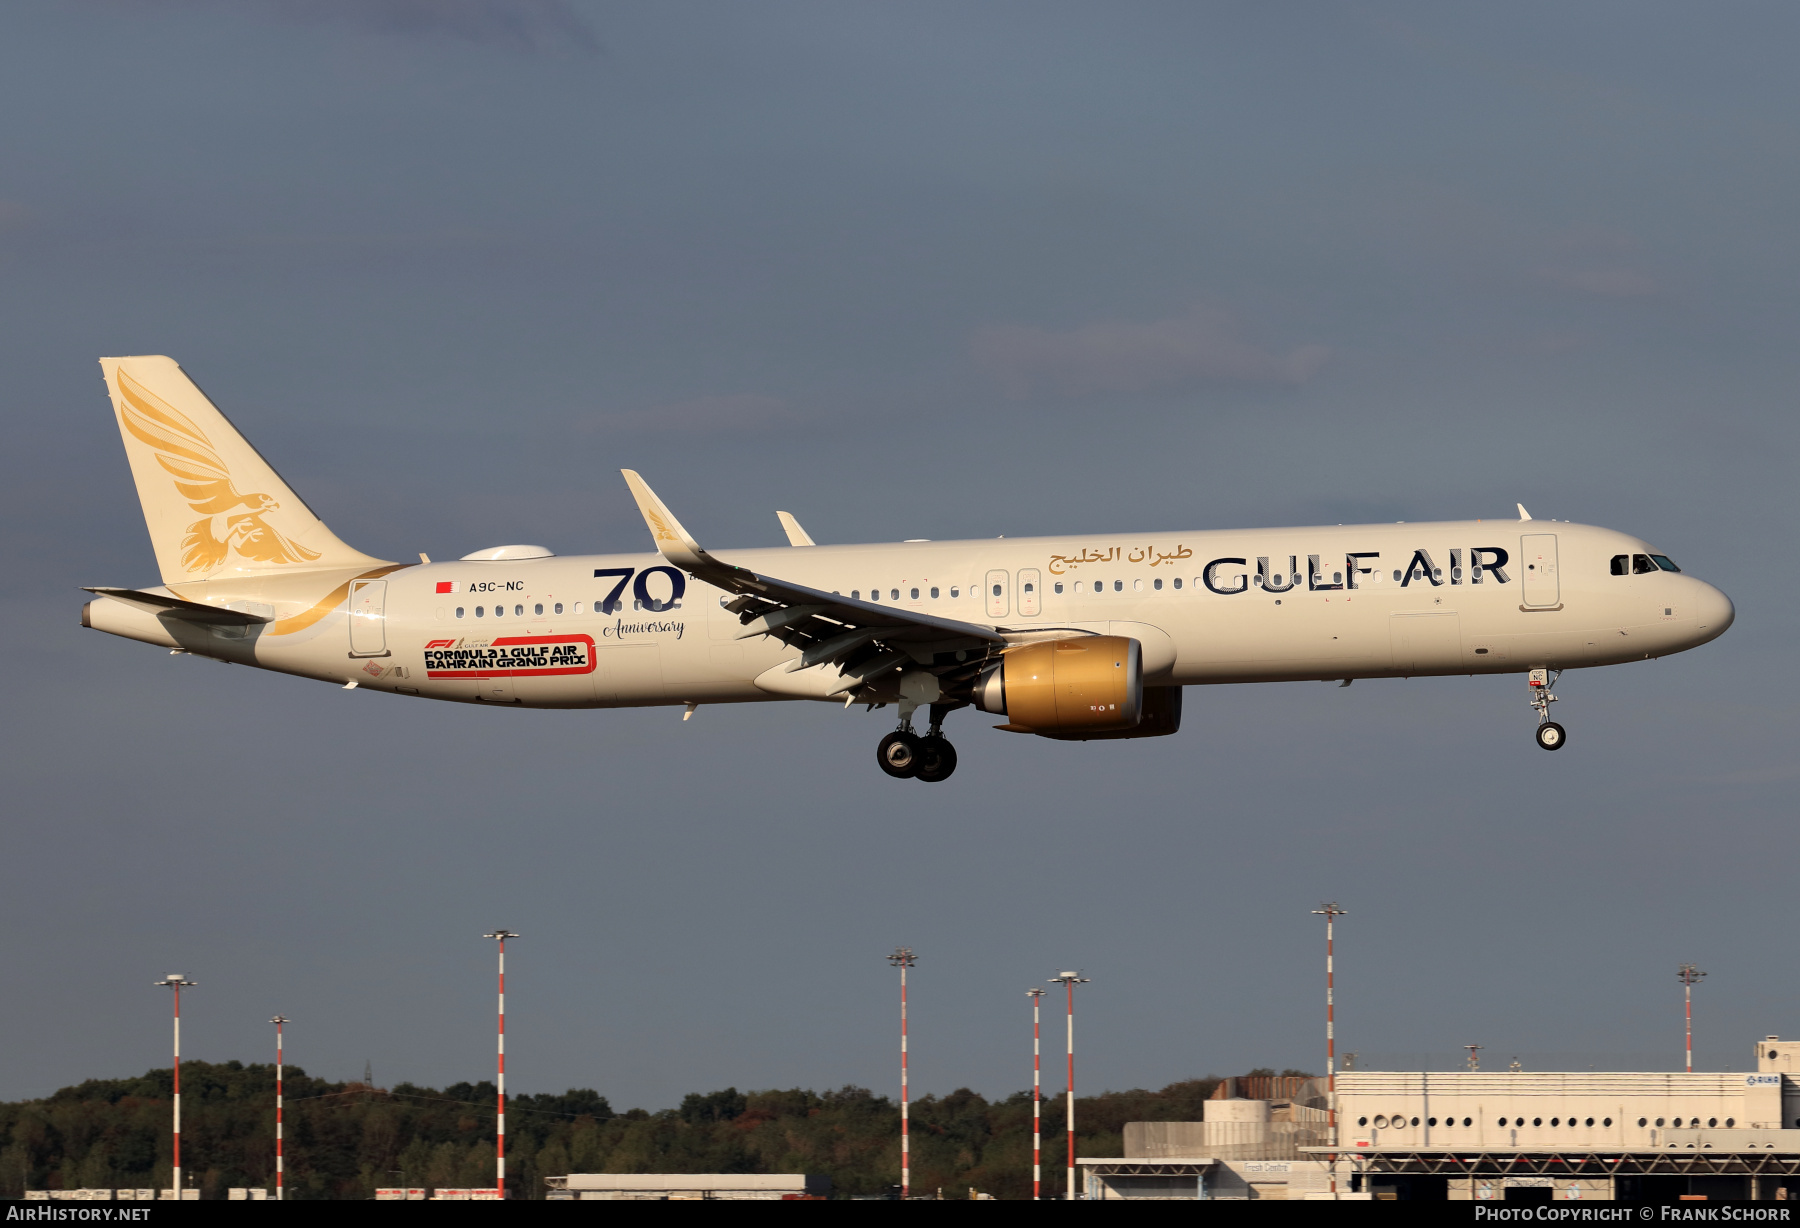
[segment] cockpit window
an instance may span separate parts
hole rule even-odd
[[[1648,555],[1638,554],[1632,556],[1633,574],[1638,575],[1655,573],[1657,568]]]
[[[1621,554],[1612,557],[1610,561],[1610,574],[1617,576],[1629,575],[1629,555]]]
[[[1650,556],[1659,569],[1667,572],[1680,573],[1680,568],[1671,561],[1667,556],[1656,554]]]

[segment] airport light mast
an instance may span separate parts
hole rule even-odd
[[[180,1201],[182,1197],[182,1171],[180,1141],[181,1135],[181,1104],[179,1074],[180,1050],[180,988],[194,986],[198,983],[184,979],[180,973],[172,973],[152,984],[171,988],[174,994],[173,1031],[173,1082],[172,1139],[173,1143],[172,1164],[172,1182],[175,1200]]]
[[[1334,928],[1335,918],[1348,914],[1333,901],[1313,910],[1313,914],[1325,916],[1327,941],[1326,964],[1327,981],[1326,1004],[1327,1073],[1328,1085],[1328,1120],[1333,1146],[1337,1145],[1337,1101],[1335,1085]],[[1335,1197],[1338,1155],[1334,1151],[1330,1156],[1330,1191]]]
[[[901,1198],[905,1201],[910,1195],[908,1030],[907,1007],[907,970],[916,964],[916,958],[911,948],[898,947],[887,957],[889,964],[899,969],[900,977],[900,1044],[901,1066]]]
[[[1679,966],[1678,978],[1684,987],[1686,1034],[1686,1072],[1693,1073],[1692,1040],[1692,988],[1707,974],[1689,962]]]
[[[283,1090],[283,1025],[290,1020],[283,1015],[278,1014],[269,1021],[277,1027],[277,1059],[275,1069],[275,1159],[276,1201],[284,1200]]]
[[[1478,1044],[1469,1044],[1462,1046],[1470,1052],[1466,1065],[1466,1069],[1471,1072],[1479,1071],[1479,1063],[1478,1054],[1485,1046]]]
[[[1067,993],[1067,1069],[1066,1114],[1067,1144],[1066,1199],[1073,1200],[1076,1196],[1076,1156],[1073,1037],[1073,986],[1078,983],[1088,983],[1090,979],[1079,975],[1077,971],[1064,971],[1049,980],[1065,985]]]
[[[1038,986],[1026,991],[1031,1000],[1033,1015],[1033,1200],[1041,1200],[1041,1046],[1040,1039],[1041,999],[1047,992]]]
[[[505,999],[504,968],[505,945],[506,939],[520,937],[518,933],[503,929],[497,929],[482,936],[486,939],[496,940],[498,944],[498,1019],[497,1042],[497,1122],[496,1145],[496,1198],[505,1200],[505,1059],[504,1038]]]

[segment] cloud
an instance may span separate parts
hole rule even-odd
[[[802,417],[780,398],[747,394],[735,394],[700,398],[643,409],[596,416],[585,421],[580,429],[594,433],[645,433],[714,434],[760,434],[791,429],[803,423]]]
[[[1569,269],[1547,268],[1539,269],[1536,275],[1539,281],[1578,293],[1615,298],[1631,298],[1652,296],[1658,292],[1659,286],[1649,275],[1627,268],[1608,268]]]
[[[259,7],[284,20],[343,24],[374,33],[411,37],[443,37],[530,53],[556,50],[598,54],[601,45],[591,26],[564,0],[263,0]],[[209,0],[159,0],[166,6],[192,6]]]
[[[1325,346],[1305,345],[1279,356],[1242,339],[1235,318],[1221,309],[1201,305],[1180,316],[1151,322],[1099,321],[1063,333],[1019,325],[998,325],[977,330],[970,344],[975,363],[999,381],[1009,396],[1020,399],[1043,393],[1075,397],[1100,392],[1149,392],[1199,382],[1299,384],[1309,381],[1331,354]]]

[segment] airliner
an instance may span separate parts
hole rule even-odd
[[[958,753],[942,731],[946,716],[963,707],[1005,718],[995,729],[1061,741],[1168,737],[1179,730],[1184,686],[1508,673],[1524,675],[1539,747],[1561,750],[1567,732],[1549,716],[1562,670],[1656,659],[1713,641],[1734,622],[1733,602],[1642,539],[1612,529],[1553,520],[1507,519],[836,545],[817,545],[790,512],[776,512],[790,545],[709,553],[634,470],[623,470],[655,553],[557,556],[543,546],[514,544],[478,550],[453,561],[392,562],[366,555],[339,540],[170,357],[144,356],[100,360],[160,570],[161,585],[89,588],[82,626],[184,653],[311,678],[355,690],[517,709],[682,706],[685,721],[702,705],[801,699],[895,711],[897,724],[879,740],[876,763],[890,776],[939,783],[954,772]]]

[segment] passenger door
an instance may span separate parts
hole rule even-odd
[[[1554,607],[1560,602],[1557,560],[1557,539],[1555,534],[1529,534],[1521,537],[1521,578],[1523,589],[1523,604],[1529,607]]]
[[[352,582],[349,599],[350,619],[350,657],[380,657],[390,655],[385,646],[385,580],[359,580]]]

